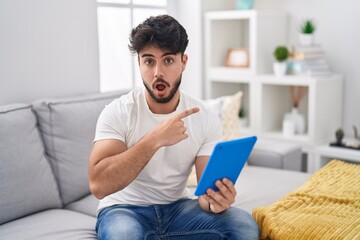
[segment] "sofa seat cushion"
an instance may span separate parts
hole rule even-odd
[[[92,216],[96,217],[97,215],[97,209],[99,204],[99,200],[95,198],[91,193],[83,198],[77,201],[71,203],[64,208],[75,211],[86,214]]]
[[[36,118],[29,105],[21,104],[13,104],[0,107],[0,206],[0,224],[40,211],[51,208],[61,208],[62,206],[57,184],[50,165],[45,156],[43,144],[37,126]]]
[[[243,170],[238,179],[236,184],[237,196],[234,206],[245,210],[250,213],[256,207],[269,205],[275,202],[282,197],[295,189],[305,182],[310,175],[306,173],[301,172],[277,169],[268,168],[253,166],[246,166]]]
[[[124,92],[112,92],[114,93],[92,94],[88,94],[76,97],[69,98],[49,99],[38,100],[32,104],[38,119],[40,131],[43,137],[47,154],[53,167],[59,184],[61,197],[65,205],[82,198],[90,193],[88,182],[88,160],[92,147],[95,131],[97,119],[104,107],[114,99],[119,97]]]
[[[53,209],[55,210],[49,210],[31,215],[2,225],[0,225],[0,233],[1,239],[12,240],[53,240],[55,239],[60,240],[64,239],[68,240],[91,239],[97,240],[95,229],[96,218],[79,213],[67,210]]]
[[[295,189],[305,182],[310,175],[306,173],[301,172],[270,168],[253,166],[245,166],[243,169],[235,185],[237,191],[237,195],[233,206],[244,210],[251,214],[254,208],[261,206],[266,206],[272,204],[282,197]],[[189,187],[190,197],[194,197],[195,187]]]

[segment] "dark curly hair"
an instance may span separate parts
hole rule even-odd
[[[168,15],[151,16],[132,30],[129,39],[130,40],[129,49],[133,54],[138,53],[145,47],[151,46],[155,46],[163,50],[165,50],[175,54],[180,53],[183,55],[187,47],[188,43],[188,36],[184,28],[177,20],[172,17]]]

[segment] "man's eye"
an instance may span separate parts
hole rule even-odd
[[[166,60],[165,58],[165,63],[170,64],[174,62],[173,59],[169,58],[167,58]]]
[[[148,65],[152,65],[154,61],[151,59],[147,59],[149,60],[145,60],[145,64]]]

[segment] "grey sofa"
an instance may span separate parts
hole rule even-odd
[[[119,97],[124,92],[116,92],[104,94],[91,94],[70,98],[47,99],[36,101],[30,104],[14,104],[0,107],[0,240],[21,239],[44,239],[48,240],[57,239],[96,239],[95,231],[97,200],[91,195],[88,184],[87,167],[97,118],[104,106],[115,98]],[[300,172],[254,166],[246,166],[243,171],[236,185],[238,194],[235,206],[242,208],[251,213],[253,207],[268,205],[299,186],[307,179],[308,175]],[[258,164],[259,160],[255,157],[252,161]],[[264,166],[273,165],[266,162]]]

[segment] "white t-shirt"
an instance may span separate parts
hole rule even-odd
[[[179,104],[175,112],[168,114],[155,114],[151,112],[145,99],[145,88],[137,88],[115,100],[104,108],[98,120],[96,130],[95,141],[106,139],[117,139],[123,141],[129,148],[135,144],[145,135],[152,130],[160,123],[166,119],[175,115],[187,109],[195,107],[199,107],[201,111],[183,119],[187,130],[188,138],[174,145],[160,148],[134,181],[130,183],[127,187],[104,198],[100,202],[98,212],[104,208],[116,204],[127,204],[143,206],[154,204],[167,204],[188,196],[188,192],[186,186],[188,177],[191,171],[194,161],[197,156],[207,156],[211,155],[215,144],[221,140],[221,126],[218,117],[210,110],[205,106],[203,102],[181,92]]]

